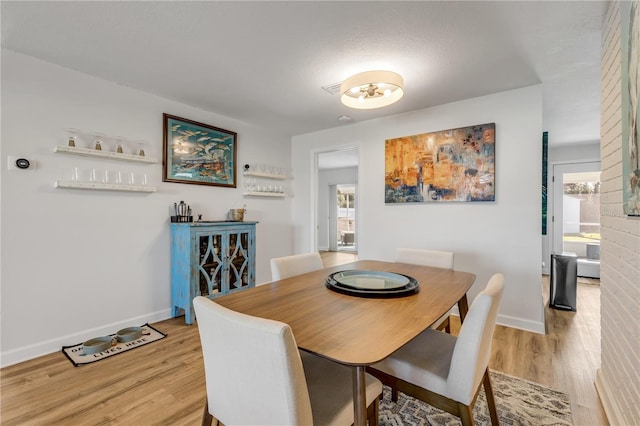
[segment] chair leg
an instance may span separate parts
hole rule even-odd
[[[492,426],[499,426],[498,415],[491,383],[488,367],[485,371],[483,379],[483,384],[484,386],[486,399],[490,415],[491,421]]]
[[[205,401],[202,419],[202,426],[211,426],[213,423],[213,416],[210,414],[208,404],[208,398],[206,398]],[[217,426],[218,422],[216,419],[216,424]]]
[[[458,409],[461,422],[463,426],[474,426],[474,420],[473,416],[472,407],[464,404],[458,403]]]
[[[379,426],[379,403],[382,396],[378,396],[369,406],[367,409],[367,416],[368,426]]]
[[[393,387],[391,387],[391,401],[393,402],[397,402],[398,400],[398,392],[397,388]]]
[[[451,334],[451,325],[450,320],[448,315],[446,318],[437,328],[438,331],[443,331],[447,333],[447,334]]]

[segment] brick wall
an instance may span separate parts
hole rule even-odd
[[[640,424],[640,218],[627,218],[623,213],[622,202],[621,74],[620,7],[619,2],[610,2],[602,31],[601,86],[601,230],[602,234],[601,251],[601,368],[598,372],[596,385],[611,424],[634,425]]]

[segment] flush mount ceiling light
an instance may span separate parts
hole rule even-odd
[[[367,71],[355,75],[345,80],[340,86],[341,100],[343,104],[349,107],[357,109],[374,109],[390,105],[398,101],[404,94],[403,88],[404,88],[403,78],[397,73],[389,71]]]

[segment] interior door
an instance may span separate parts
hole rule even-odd
[[[578,275],[588,277],[599,278],[600,216],[599,206],[600,186],[600,162],[595,162],[556,164],[553,169],[553,221],[552,252],[557,253],[567,252],[576,254],[578,258]]]
[[[357,185],[353,184],[337,184],[336,202],[337,206],[337,221],[336,225],[338,230],[338,246],[339,250],[353,251],[357,251],[356,246],[357,235],[356,230],[356,193]]]
[[[337,211],[337,185],[330,185],[328,195],[328,241],[329,251],[338,251]]]

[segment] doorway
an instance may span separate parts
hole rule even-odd
[[[600,162],[587,162],[582,163],[555,164],[553,172],[553,232],[552,249],[554,253],[566,252],[575,253],[578,257],[578,276],[590,278],[600,278]]]
[[[350,184],[338,184],[336,187],[336,198],[337,210],[336,220],[337,247],[338,251],[347,251],[356,252],[356,199],[356,185]]]
[[[316,251],[343,251],[357,253],[357,235],[356,231],[358,190],[358,147],[349,147],[343,149],[321,152],[316,154],[316,224]]]

